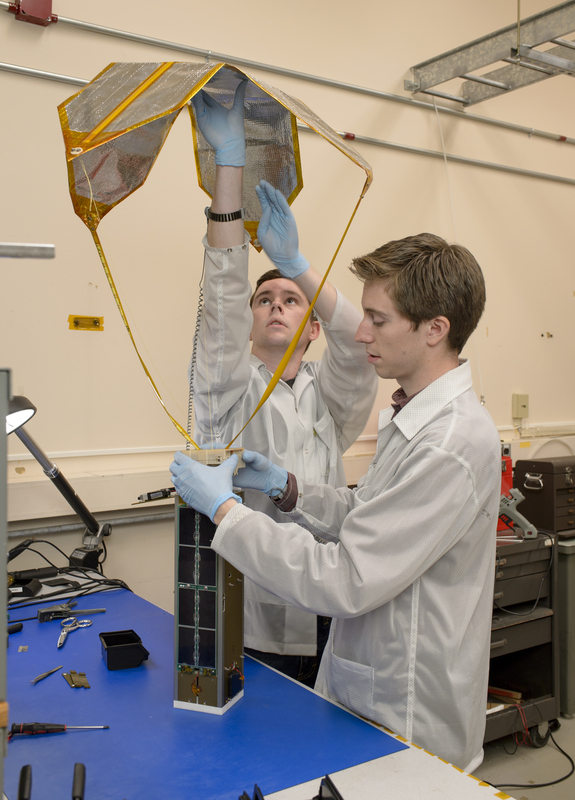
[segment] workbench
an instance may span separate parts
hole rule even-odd
[[[506,797],[419,748],[407,744],[281,674],[245,657],[245,696],[222,716],[173,708],[173,616],[124,589],[80,598],[78,608],[106,607],[106,613],[91,616],[93,625],[70,633],[60,651],[57,646],[61,622],[28,621],[21,632],[10,636],[8,652],[8,680],[9,722],[63,723],[70,726],[109,725],[109,730],[78,731],[34,736],[15,736],[8,746],[4,790],[9,800],[16,800],[21,766],[32,765],[32,800],[70,798],[74,763],[86,765],[86,800],[237,800],[244,791],[251,797],[256,783],[266,798],[309,800],[319,791],[319,779],[327,774],[345,785],[344,800],[382,796],[380,791],[355,793],[348,783],[369,780],[401,787],[402,800],[420,796],[421,787],[441,786],[443,798]],[[134,629],[150,656],[137,668],[110,671],[103,660],[99,632]],[[68,671],[85,672],[90,688],[71,688],[61,675]],[[64,668],[32,686],[29,682],[38,675],[60,665]],[[34,615],[39,606],[11,612],[11,620]]]

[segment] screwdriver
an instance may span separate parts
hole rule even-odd
[[[69,726],[62,724],[40,723],[12,723],[11,730],[9,736],[10,740],[14,735],[23,734],[29,735],[46,734],[64,732],[68,730],[84,730],[109,729],[110,726]]]

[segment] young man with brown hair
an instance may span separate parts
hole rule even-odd
[[[356,335],[380,378],[394,378],[401,384],[390,407],[380,412],[377,451],[368,471],[355,490],[312,485],[276,466],[257,453],[244,453],[245,466],[233,479],[234,486],[249,486],[275,496],[275,502],[292,524],[280,525],[238,503],[231,493],[235,455],[214,470],[197,464],[172,464],[173,482],[186,502],[210,516],[218,526],[212,547],[253,580],[298,607],[333,617],[330,637],[323,656],[315,689],[469,772],[482,763],[494,573],[495,536],[500,494],[500,445],[496,428],[473,392],[470,365],[458,355],[480,317],[486,300],[483,277],[475,259],[464,247],[451,246],[437,236],[423,234],[391,243],[355,261],[353,270],[364,283],[362,303],[364,315]],[[310,532],[328,541],[321,546]]]

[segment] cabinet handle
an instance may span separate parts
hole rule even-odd
[[[529,473],[528,471],[525,475],[524,488],[533,491],[541,491],[543,487],[542,473]]]
[[[502,639],[504,640],[494,641],[496,642],[491,642],[490,647],[491,650],[503,647],[507,644],[507,639]]]
[[[504,574],[503,572],[497,572],[495,576],[495,580],[499,580],[503,578]]]
[[[494,593],[494,600],[498,600],[503,598],[504,594],[504,592],[497,592],[499,593]]]

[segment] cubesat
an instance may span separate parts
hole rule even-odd
[[[180,498],[176,497],[176,544],[175,657],[174,707],[221,715],[243,696],[243,575],[210,548],[216,527],[208,517],[187,506]],[[214,467],[234,453],[241,454],[242,448],[186,451],[186,455]]]

